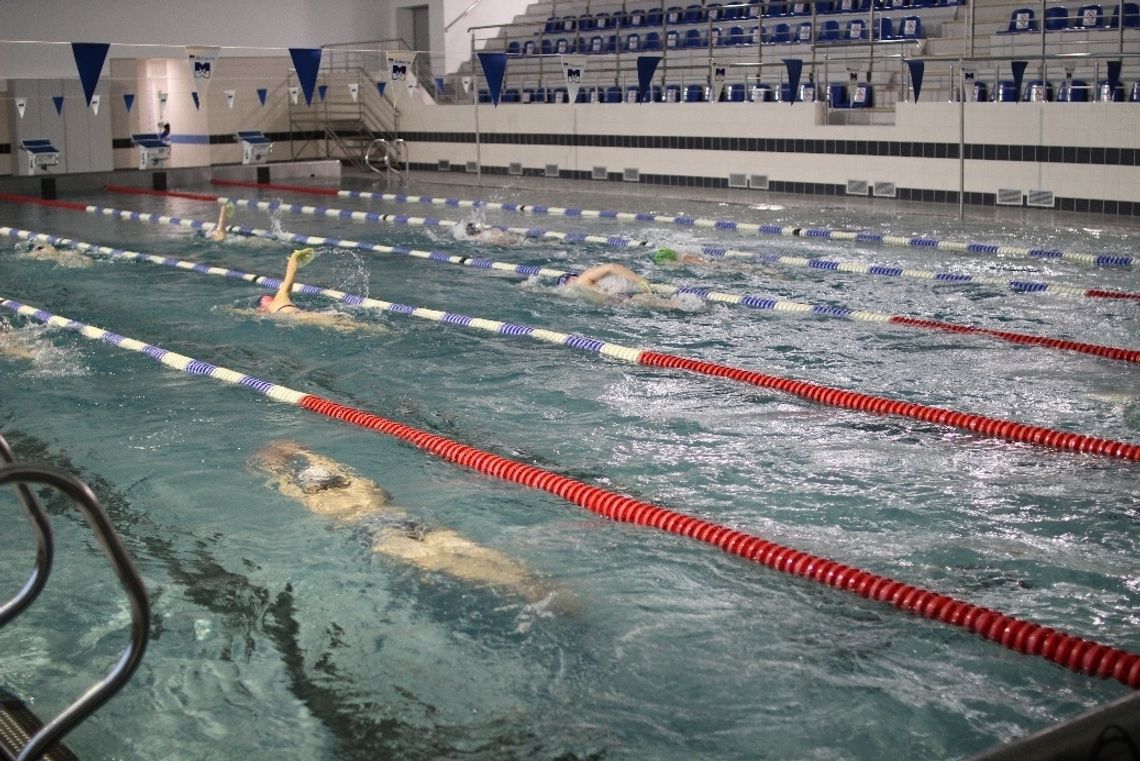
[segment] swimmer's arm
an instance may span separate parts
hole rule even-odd
[[[295,251],[290,256],[287,261],[286,269],[281,284],[276,293],[269,309],[270,312],[275,312],[283,306],[292,305],[291,295],[295,281],[298,268],[297,258],[299,253]]]

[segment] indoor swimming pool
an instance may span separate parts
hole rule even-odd
[[[622,360],[623,348],[647,350],[814,384],[1131,444],[1140,443],[1140,300],[1085,295],[1140,293],[1136,267],[1093,265],[1060,257],[1000,255],[587,215],[553,215],[232,186],[170,188],[204,197],[98,191],[56,207],[0,200],[0,226],[70,239],[63,256],[37,255],[17,233],[0,238],[0,298],[380,417],[625,496],[1136,654],[1140,651],[1140,513],[1135,460],[989,436],[956,427],[843,407],[724,377]],[[0,308],[0,430],[20,457],[68,468],[93,486],[141,570],[152,599],[152,642],[132,682],[66,741],[82,758],[511,759],[963,759],[1130,694],[1122,681],[1085,675],[954,627],[755,563],[685,536],[604,518],[555,495],[473,471],[396,439],[204,372],[178,372],[153,357],[15,312]],[[1137,254],[1137,231],[1097,220],[1019,212],[962,222],[944,215],[763,194],[763,201],[695,201],[670,193],[602,192],[593,184],[536,183],[500,190],[415,177],[407,190],[424,196],[664,215],[1129,257]],[[129,608],[79,514],[51,498],[58,560],[46,593],[0,636],[0,684],[50,716],[106,672],[124,645]],[[328,237],[298,281],[396,306],[388,310],[297,292],[298,306],[336,316],[339,328],[256,313],[264,288],[232,272],[281,278],[293,235]],[[300,466],[330,462],[388,492],[396,517],[331,517],[314,508]],[[553,273],[605,262],[621,262],[652,282],[660,303],[598,301],[557,285]],[[0,599],[11,596],[27,576],[35,546],[8,493],[9,529],[0,533]],[[83,205],[214,222],[218,195],[236,200],[232,224],[271,232],[213,241],[187,226],[80,210]],[[903,324],[890,315],[1063,340],[1061,348]],[[451,228],[469,222],[531,230],[501,245],[471,240]],[[463,568],[430,567],[431,534],[457,536]],[[595,340],[565,342],[493,327],[500,322]],[[280,489],[267,458],[279,451],[299,487]],[[702,262],[654,261],[653,252],[701,250]],[[320,207],[390,215],[379,222],[313,212]],[[422,554],[379,549],[381,536],[397,536]],[[1119,348],[1118,357],[1072,350],[1076,344]],[[76,252],[75,241],[113,248],[118,254]],[[384,192],[361,178],[345,178],[343,188]],[[166,258],[165,265],[121,256],[125,250]],[[439,319],[412,307],[485,320]],[[754,296],[738,305],[708,293]],[[973,278],[906,276],[916,270]],[[210,275],[180,261],[224,268]]]

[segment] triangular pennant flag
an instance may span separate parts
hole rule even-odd
[[[58,114],[61,115],[64,102],[64,96],[53,96],[52,99]]]
[[[90,105],[104,65],[109,48],[109,43],[72,43],[72,48],[87,104]]]
[[[724,90],[727,71],[727,66],[714,60],[710,62],[709,82],[710,88],[710,100],[715,102],[720,100]]]
[[[27,102],[27,98],[16,98],[15,103],[19,116],[22,119],[25,113]]]
[[[193,83],[194,91],[205,96],[220,52],[220,47],[187,46],[185,49]]]
[[[256,92],[261,105],[264,107],[266,103],[267,93],[267,88],[258,88]]]
[[[132,93],[124,93],[123,98],[125,107],[128,114],[131,112],[134,102],[136,96]]]
[[[1028,61],[1010,61],[1011,69],[1013,77],[1015,96],[1015,101],[1021,101],[1021,85]]]
[[[94,94],[91,99],[91,107],[93,111],[93,114],[97,116],[99,108],[101,96],[98,94]]]
[[[414,81],[408,81],[406,84],[406,88],[409,96],[414,95],[417,85]]]
[[[326,96],[327,90],[327,85],[319,85],[317,88],[318,96],[320,101],[324,101]]]
[[[507,60],[506,53],[490,52],[479,52],[478,55],[490,93],[492,103],[497,106],[501,96]]]
[[[789,102],[792,103],[796,100],[799,82],[801,76],[803,61],[798,59],[782,59],[785,65],[788,73],[788,79],[790,87],[790,94]]]
[[[924,61],[918,60],[908,60],[907,64],[910,70],[911,79],[914,96],[914,102],[918,102],[919,97],[922,86],[924,73]]]
[[[295,48],[289,48],[290,53],[300,85],[304,93],[306,104],[310,106],[321,59],[321,49]]]
[[[461,85],[465,93],[469,93],[472,80],[471,76],[462,76],[461,79]]]
[[[387,83],[381,81],[376,83],[376,87],[380,96],[383,97],[385,89]]]
[[[200,110],[200,97],[198,91],[191,91],[190,94],[196,110]]]
[[[224,91],[224,95],[229,109],[233,109],[236,96],[236,90],[228,89]]]
[[[357,102],[359,97],[359,83],[349,83],[348,86],[349,92],[353,102]]]
[[[650,100],[651,82],[657,67],[661,60],[662,56],[639,56],[637,60],[637,65],[639,85],[639,98],[641,102],[647,102]]]
[[[587,59],[581,56],[561,56],[561,64],[568,93],[568,99],[571,104],[575,103],[586,71]]]
[[[1119,82],[1122,69],[1122,60],[1110,60],[1106,62],[1107,80],[1111,83]]]
[[[288,88],[290,99],[293,105],[297,105],[298,103],[299,88],[295,86],[291,86]]]

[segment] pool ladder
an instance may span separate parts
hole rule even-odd
[[[34,566],[26,584],[12,599],[0,606],[0,628],[5,625],[30,606],[46,585],[51,570],[54,553],[53,536],[48,516],[28,485],[49,486],[69,497],[83,515],[125,590],[131,606],[130,641],[109,673],[46,724],[18,698],[0,689],[0,759],[7,761],[29,761],[36,759],[71,761],[77,756],[60,741],[63,736],[88,717],[115,694],[129,679],[141,660],[148,640],[149,600],[139,573],[95,495],[85,483],[65,471],[50,466],[16,462],[8,442],[0,435],[0,486],[12,484],[33,529],[37,544]]]
[[[390,140],[381,137],[372,142],[365,153],[364,163],[375,172],[384,174],[389,184],[394,177],[401,182],[406,182],[408,178],[409,168],[407,157],[407,145],[405,140],[401,138]],[[375,160],[379,162],[380,166],[373,164],[373,157],[374,151],[377,155]]]

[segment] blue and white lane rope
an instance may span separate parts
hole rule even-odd
[[[736,258],[784,266],[883,277],[920,279],[930,282],[993,285],[1018,293],[1038,293],[1045,292],[1078,297],[1140,299],[1140,294],[1129,294],[1097,289],[1090,289],[1031,280],[1009,280],[995,277],[949,272],[938,272],[880,264],[769,254],[706,245],[682,249],[706,256]],[[376,213],[289,203],[220,197],[218,201],[233,203],[239,207],[269,212],[280,210],[302,215],[357,221],[444,228],[454,227],[460,223],[440,219]],[[569,243],[590,242],[622,249],[651,247],[652,243],[617,236],[607,237],[524,228],[494,227],[531,238],[551,239]]]
[[[903,316],[849,311],[836,307],[802,305],[757,297],[723,294],[701,289],[680,289],[670,286],[655,286],[655,292],[691,293],[706,300],[738,304],[754,308],[891,324],[962,334],[982,335],[1014,343],[1078,352],[1121,361],[1140,363],[1140,350],[1100,345],[1068,340]],[[509,335],[527,335],[561,345],[595,350],[604,355],[639,363],[638,350],[585,337],[480,318],[449,314],[433,310],[402,305],[311,285],[294,284],[294,292],[322,296],[351,305],[457,324]],[[108,247],[31,231],[0,226],[0,235],[106,255],[112,258],[142,261],[183,270],[235,279],[272,289],[280,287],[279,279],[196,262]],[[308,239],[308,245],[325,245]]]
[[[935,272],[878,265],[732,251],[707,245],[699,250],[702,254],[714,256],[737,256],[755,261],[824,270],[884,276],[917,278],[936,283],[984,285],[995,285],[1015,293],[1046,293],[1070,297],[1130,300],[1140,300],[1140,293],[1083,288],[1060,284],[1029,281],[1013,281],[986,276]],[[391,253],[442,262],[517,273],[522,275],[557,278],[569,273],[556,269],[491,261],[480,257],[471,257],[327,237],[274,232],[245,226],[232,225],[226,228],[227,232],[309,245],[331,245],[383,253]],[[177,225],[200,230],[213,230],[215,223],[136,211],[86,205],[82,209],[88,213],[130,221]],[[655,286],[654,291],[667,296],[677,292],[691,292],[701,297],[702,289],[687,290],[670,286]],[[752,297],[724,294],[727,298],[716,297],[710,300],[756,306],[744,301]],[[343,218],[366,213],[337,210],[337,216]],[[804,306],[790,307],[788,311],[805,311]]]
[[[337,190],[336,197],[364,200],[377,200],[408,204],[415,203],[456,208],[483,209],[540,215],[607,219],[684,227],[698,227],[787,237],[820,238],[966,253],[995,255],[1004,257],[1069,261],[1097,267],[1133,267],[1136,258],[1130,256],[1086,253],[1044,248],[1028,248],[977,242],[964,242],[941,240],[928,237],[911,237],[841,229],[749,223],[723,219],[586,209],[532,204],[504,203],[454,198],[344,190]],[[235,181],[213,180],[214,184],[323,195],[332,195],[331,191],[288,185],[261,184]]]
[[[1079,672],[1117,680],[1133,689],[1140,688],[1140,655],[985,608],[770,541],[522,463],[355,408],[179,354],[1,297],[0,306],[50,325],[75,331],[87,338],[137,352],[183,372],[246,387],[276,401],[406,442],[432,455],[493,478],[541,490],[614,521],[652,527],[676,535],[690,537],[791,576],[804,578],[934,620],[964,628],[1019,652],[1036,655]],[[1078,443],[1068,448],[1083,451]],[[1059,434],[1040,430],[1030,433]]]

